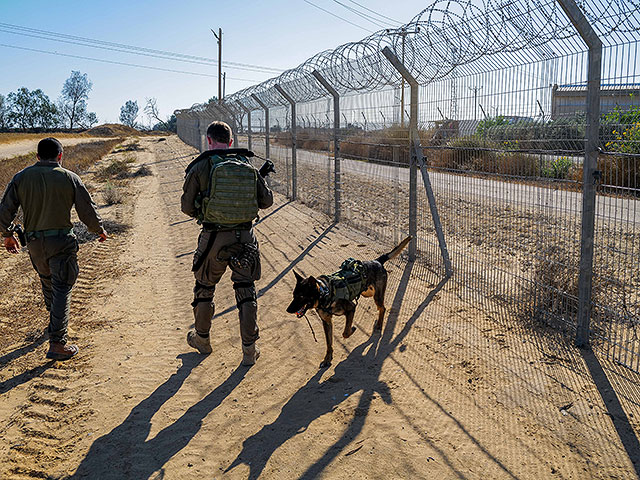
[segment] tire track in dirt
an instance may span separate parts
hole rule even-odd
[[[69,336],[72,343],[78,335],[79,355],[69,362],[43,361],[47,345],[36,346],[34,354],[9,360],[15,378],[16,370],[27,376],[23,385],[17,384],[13,389],[22,391],[19,402],[12,406],[13,412],[4,426],[0,428],[0,433],[8,442],[8,446],[0,451],[0,478],[15,480],[31,478],[49,478],[66,472],[61,466],[74,449],[78,438],[84,435],[82,425],[93,413],[87,402],[75,387],[87,374],[91,367],[87,357],[92,348],[92,333],[104,323],[98,312],[102,300],[111,290],[111,279],[121,273],[117,253],[127,241],[127,235],[111,235],[106,243],[91,241],[82,244],[78,253],[79,276],[72,292],[70,312]],[[12,259],[15,269],[26,269],[30,272],[24,282],[37,282],[35,273],[31,271],[26,258]],[[121,217],[120,212],[116,212],[116,218]],[[19,395],[19,391],[8,393]]]

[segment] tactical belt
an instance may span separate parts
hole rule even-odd
[[[34,240],[39,238],[59,236],[63,236],[71,234],[74,230],[71,228],[66,228],[64,229],[55,229],[35,231],[26,232],[26,236],[28,240]]]
[[[247,230],[251,230],[252,226],[252,222],[247,222],[233,226],[223,225],[212,223],[203,222],[202,225],[205,230],[210,231],[224,231]]]

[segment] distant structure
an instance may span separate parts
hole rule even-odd
[[[585,113],[586,103],[586,94],[587,90],[585,84],[571,85],[559,85],[555,84],[552,90],[552,119],[556,119],[564,116],[572,116],[578,113]],[[640,84],[603,84],[601,87],[601,111],[603,114],[611,111],[617,106],[625,110],[629,109],[632,105],[640,106]]]

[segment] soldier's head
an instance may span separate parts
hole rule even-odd
[[[220,121],[214,121],[207,127],[207,138],[209,149],[224,149],[230,147],[232,143],[232,132],[230,126],[224,122]]]
[[[38,143],[37,152],[37,158],[41,161],[55,161],[60,162],[62,157],[63,152],[63,148],[61,143],[56,139],[52,137],[47,138],[43,139]]]

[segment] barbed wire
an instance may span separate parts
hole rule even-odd
[[[486,71],[496,65],[519,65],[584,52],[585,46],[556,0],[437,0],[418,14],[407,24],[400,28],[380,30],[357,42],[348,43],[316,54],[297,67],[286,71],[278,76],[239,91],[225,98],[223,103],[227,109],[241,114],[245,109],[256,110],[262,108],[253,95],[270,107],[288,103],[274,87],[279,84],[296,102],[309,102],[328,95],[311,73],[317,70],[340,93],[372,91],[389,86],[397,87],[402,82],[398,74],[381,52],[387,45],[394,51],[421,85],[427,85],[456,73]],[[640,0],[582,0],[577,3],[606,46],[639,40],[640,28]],[[206,103],[176,113],[181,114],[204,112],[209,108]]]

